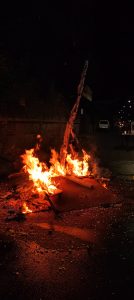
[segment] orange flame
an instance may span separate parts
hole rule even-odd
[[[102,186],[106,189],[107,189],[107,185],[104,181],[102,184]]]
[[[22,206],[22,212],[23,214],[32,213],[32,210],[28,208],[27,204],[24,202]]]
[[[85,150],[82,150],[83,154],[83,159],[81,160],[77,159],[79,158],[73,159],[71,158],[71,154],[68,154],[66,160],[68,163],[68,167],[70,171],[71,169],[71,173],[75,174],[77,176],[88,176],[89,174],[89,166],[88,162],[90,158],[90,155],[87,154]]]
[[[24,154],[22,156],[21,154],[22,161],[24,165],[23,169],[24,171],[25,172],[29,174],[29,179],[33,181],[34,185],[34,189],[40,194],[53,194],[55,193],[57,188],[55,184],[54,183],[54,177],[60,176],[64,176],[67,174],[78,176],[80,177],[89,175],[89,163],[90,155],[88,155],[83,149],[82,151],[83,155],[83,159],[79,159],[75,152],[75,158],[73,160],[72,155],[72,154],[67,154],[66,159],[66,163],[64,167],[60,162],[59,158],[59,154],[53,149],[51,151],[50,165],[51,164],[50,168],[48,168],[47,164],[43,162],[40,162],[37,156],[36,157],[36,152],[40,147],[39,142],[34,149],[26,150]]]
[[[26,173],[27,171],[29,175],[29,179],[33,181],[35,189],[40,193],[44,193],[44,192],[53,194],[55,189],[56,189],[56,186],[52,184],[51,178],[53,177],[53,173],[51,167],[49,171],[48,168],[46,164],[44,163],[39,162],[39,159],[35,156],[34,151],[34,149],[29,149],[31,150],[26,150],[24,154],[22,155],[21,155],[23,163],[25,164],[23,168]]]
[[[64,176],[66,175],[66,170],[64,166],[62,165],[61,164],[59,160],[59,154],[54,150],[56,149],[51,149],[51,153],[52,157],[50,158],[50,162],[52,166],[50,168],[54,175],[55,176],[61,175]]]

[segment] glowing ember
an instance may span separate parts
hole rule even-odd
[[[103,182],[102,185],[103,187],[107,189],[107,184]]]
[[[23,214],[32,213],[32,210],[28,208],[28,207],[24,201],[22,208],[22,212]]]

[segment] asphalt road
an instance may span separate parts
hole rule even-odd
[[[89,195],[90,189],[81,188],[74,183],[67,181],[65,190],[65,205],[63,210],[57,215],[52,211],[29,214],[24,221],[5,221],[7,212],[3,206],[1,206],[0,215],[0,300],[16,299],[20,300],[25,299],[45,299],[49,300],[70,299],[92,299],[97,300],[104,299],[133,299],[133,268],[134,256],[133,252],[134,242],[134,225],[133,221],[134,213],[132,196],[128,199],[124,198],[125,192],[110,191],[114,188],[109,187],[110,190],[106,191],[107,197],[107,202],[103,201],[102,187],[96,189],[100,191],[100,202],[95,202],[95,189],[87,205],[85,197],[80,198],[80,190],[83,195]],[[118,201],[112,201],[113,195],[116,192]],[[90,201],[94,196],[94,206],[89,205]],[[67,204],[67,198],[69,201],[69,210]],[[71,201],[74,203],[72,208]],[[111,198],[108,197],[111,192]],[[64,196],[61,200],[64,201]]]
[[[124,180],[120,182],[115,178],[109,185],[107,190],[94,180],[90,178],[89,188],[82,187],[67,179],[61,179],[59,182],[59,188],[63,189],[63,194],[54,202],[60,213],[56,215],[52,210],[47,212],[33,213],[26,216],[26,219],[18,221],[6,221],[7,211],[2,199],[0,199],[0,299],[4,300],[13,299],[23,300],[32,299],[63,300],[81,299],[90,300],[133,299],[133,277],[134,255],[133,251],[134,245],[134,186],[133,181],[129,182]],[[116,132],[106,132],[102,131],[96,133],[92,140],[92,146],[95,150],[97,158],[100,164],[100,168],[104,166],[114,170],[115,175],[120,174],[117,164],[121,165],[124,173],[124,165],[134,161],[133,141],[126,147]],[[0,184],[1,190],[6,186],[5,182]],[[115,169],[112,167],[116,165]]]
[[[84,137],[82,140],[85,149],[88,149],[92,151],[95,159],[99,165],[101,167],[105,167],[110,169],[115,176],[117,175],[134,176],[134,135],[132,136],[122,136],[121,133],[114,129],[108,130],[102,130],[95,131],[94,135],[88,137]]]

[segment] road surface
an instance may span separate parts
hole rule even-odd
[[[85,198],[76,197],[76,184],[68,182],[66,187],[71,196],[73,191],[72,203],[74,199],[74,204],[68,210],[66,205],[59,215],[55,215],[53,211],[35,213],[27,215],[26,219],[22,221],[6,221],[7,210],[2,206],[0,212],[0,299],[15,299],[22,300],[31,299],[35,300],[40,299],[54,300],[65,299],[91,299],[96,300],[105,299],[132,299],[133,295],[134,235],[134,219],[133,200],[132,196],[126,197],[128,186],[123,191],[124,185],[119,189],[119,183],[109,187],[110,190],[107,195],[117,193],[118,201],[113,203],[109,201],[109,205],[103,202],[103,194],[100,194],[100,202],[95,204],[95,199],[92,207],[85,202]],[[77,195],[79,196],[80,191],[79,186]]]

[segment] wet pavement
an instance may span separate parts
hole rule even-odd
[[[118,135],[114,133],[98,132],[94,138],[95,142],[96,156],[103,166],[114,168],[116,164],[116,170],[108,185],[108,190],[104,189],[98,182],[92,179],[89,188],[82,187],[71,181],[63,179],[59,180],[59,188],[64,188],[64,192],[61,198],[57,199],[57,208],[60,209],[60,214],[55,214],[53,210],[29,214],[23,219],[16,221],[7,221],[7,210],[3,204],[3,200],[0,199],[0,299],[4,300],[13,299],[21,300],[26,299],[41,300],[45,299],[50,300],[70,300],[79,299],[92,300],[133,299],[134,295],[133,280],[134,264],[134,182],[131,177],[127,176],[129,171],[127,162],[134,161],[134,154],[133,145],[129,148],[121,148],[122,141]],[[7,182],[0,182],[0,190],[8,189]],[[121,165],[122,171],[122,175],[120,178],[120,171],[117,165]],[[124,174],[124,165],[127,165],[127,174]]]
[[[75,207],[63,211],[57,215],[52,211],[29,214],[24,221],[6,221],[6,210],[3,208],[0,213],[0,299],[68,299],[92,299],[96,300],[103,299],[118,299],[123,298],[132,299],[133,297],[134,239],[134,214],[133,181],[122,181],[116,179],[110,182],[107,195],[111,194],[116,194],[118,199],[116,202],[103,202],[103,194],[100,194],[100,206],[97,201],[92,207],[87,205],[84,208],[85,197],[81,198],[75,196]],[[73,193],[73,183],[69,192]],[[80,205],[83,200],[83,206]]]
[[[97,150],[97,155],[100,160],[101,164],[105,165],[106,166],[111,170],[114,175],[129,176],[129,178],[134,178],[134,135],[132,136],[123,136],[116,130],[112,130],[112,129],[108,131],[101,131],[97,132],[94,136],[93,142]]]

